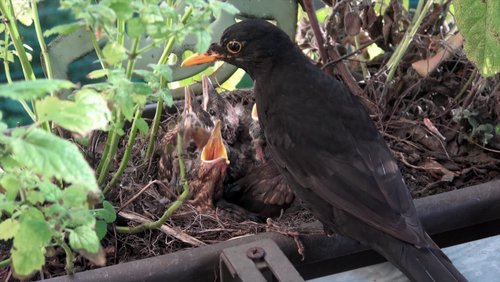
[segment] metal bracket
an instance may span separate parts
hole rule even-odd
[[[264,282],[268,281],[295,282],[300,282],[304,280],[275,242],[269,239],[266,239],[250,243],[224,249],[220,256],[220,268],[221,282]]]

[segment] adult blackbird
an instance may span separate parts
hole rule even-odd
[[[236,23],[225,30],[219,44],[213,43],[206,53],[190,57],[184,61],[183,66],[222,60],[244,69],[253,79],[259,120],[264,132],[273,159],[287,179],[295,194],[307,204],[326,229],[355,239],[379,252],[411,279],[417,281],[467,281],[425,232],[419,220],[411,197],[396,163],[383,139],[364,108],[342,83],[313,65],[303,53],[293,43],[283,31],[266,21],[253,19]]]

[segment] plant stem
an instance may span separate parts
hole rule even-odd
[[[157,103],[155,114],[151,128],[148,144],[146,152],[146,160],[150,160],[153,154],[155,148],[155,144],[156,138],[161,120],[161,117],[163,109],[163,104],[164,106],[163,100],[160,99]],[[164,64],[168,61],[168,57],[170,56],[175,41],[174,37],[170,37],[168,41],[160,58],[158,64]],[[194,8],[189,7],[181,19],[181,24],[185,24],[189,18]],[[160,88],[165,87],[166,83],[165,79],[162,76],[160,79]],[[169,4],[173,6],[173,1],[170,1]]]
[[[8,58],[9,33],[5,32],[4,37],[4,56],[3,61],[6,78],[8,83],[10,84],[13,82],[11,76],[9,63]],[[35,115],[29,106],[24,100],[20,99],[18,100],[17,100],[22,106],[25,111],[33,121],[36,121],[36,117]]]
[[[10,8],[12,9],[7,9],[6,3],[4,0],[0,0],[0,11],[6,19],[4,21],[7,27],[9,33],[11,37],[21,63],[22,68],[24,76],[26,80],[36,80],[36,78],[30,63],[26,52],[24,48],[16,22],[17,22],[14,15],[12,3],[10,1]]]
[[[34,23],[37,39],[40,47],[43,58],[43,62],[45,65],[47,78],[52,80],[53,76],[53,75],[51,63],[47,48],[47,47],[44,40],[40,22],[38,13],[37,4],[37,0],[31,0],[32,14],[32,16]]]
[[[117,39],[117,43],[123,46],[124,46],[125,24],[125,23],[123,20],[119,19],[117,21]]]
[[[99,162],[98,166],[96,170],[97,175],[99,175],[101,174],[104,161],[103,160],[109,155],[109,151],[111,146],[111,138],[108,136],[111,136],[114,129],[112,129],[108,135],[107,139],[106,137],[106,142],[104,150],[101,156],[101,160]],[[117,116],[117,109],[115,106],[112,111],[112,118],[118,117]]]
[[[137,107],[134,118],[130,129],[129,136],[126,148],[118,169],[117,170],[111,180],[106,186],[103,191],[105,195],[116,183],[119,178],[123,173],[128,163],[135,141],[137,133],[137,120],[141,117],[142,111],[142,107]]]
[[[95,51],[100,63],[103,70],[107,70],[108,67],[104,59],[104,56],[102,50],[99,45],[98,42],[98,41],[93,31],[91,30],[89,30],[89,34]]]
[[[2,268],[10,265],[12,261],[12,258],[10,258],[0,261],[0,268]]]
[[[74,257],[72,251],[68,245],[64,242],[64,240],[57,238],[59,239],[56,239],[57,244],[61,246],[63,249],[65,253],[66,257],[66,262],[65,269],[68,275],[69,274],[73,274],[74,272]]]
[[[140,41],[140,38],[138,38],[134,40],[132,48],[130,53],[129,58],[127,65],[126,74],[127,78],[130,79],[132,78],[133,72],[138,54],[138,49]]]
[[[109,147],[108,154],[101,159],[103,163],[99,172],[98,183],[101,187],[103,185],[107,175],[111,162],[116,154],[119,138],[118,129],[113,129],[111,133],[111,137],[108,136],[108,138],[111,138]],[[117,116],[115,124],[116,128],[123,128],[123,116],[119,110],[117,110]]]
[[[159,125],[161,121],[161,117],[164,103],[161,98],[157,103],[155,114],[152,125],[148,142],[146,153],[146,160],[150,160],[153,154],[155,146],[156,137],[159,129]],[[172,36],[168,41],[160,58],[158,64],[164,64],[167,60],[172,51],[175,40]],[[160,79],[160,88],[165,87],[166,81],[162,76]]]
[[[404,37],[400,44],[396,50],[387,63],[386,66],[389,70],[386,80],[386,82],[391,81],[398,66],[402,58],[406,52],[409,46],[412,41],[415,34],[428,11],[433,4],[433,0],[428,0],[424,5],[420,4],[424,1],[419,1],[410,29],[406,32]]]
[[[183,192],[179,196],[176,201],[172,203],[170,207],[165,211],[161,218],[156,221],[146,223],[133,227],[117,226],[115,230],[119,233],[135,234],[143,231],[149,229],[159,228],[185,201],[189,194],[189,186],[187,181],[185,178],[185,166],[182,154],[183,154],[183,150],[182,146],[183,142],[183,131],[181,130],[177,135],[177,145],[179,166],[179,170],[180,182],[183,188]]]

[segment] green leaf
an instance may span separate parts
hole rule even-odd
[[[132,17],[134,11],[132,6],[130,2],[132,2],[129,0],[106,0],[108,1],[103,1],[102,3],[112,9],[116,14],[117,18],[124,20],[126,20]]]
[[[194,32],[196,39],[196,41],[195,48],[197,52],[204,52],[209,46],[211,42],[211,38],[210,33],[209,33],[205,30],[200,30]]]
[[[30,0],[14,0],[16,1],[12,1],[13,8],[15,16],[16,19],[24,25],[26,26],[30,26],[33,22],[30,4]]]
[[[35,208],[29,207],[22,212],[19,222],[19,227],[13,241],[12,258],[12,263],[15,273],[20,276],[26,276],[42,267],[45,262],[44,251],[45,247],[49,244],[52,237],[52,232],[42,213]]]
[[[92,71],[86,75],[90,79],[96,79],[101,78],[107,75],[108,74],[108,70],[106,69],[100,69]]]
[[[39,248],[29,249],[25,248],[19,249],[13,248],[11,251],[12,264],[14,273],[16,277],[26,277],[35,271],[41,269],[45,263],[44,248]]]
[[[0,23],[0,33],[3,33],[5,29],[5,24],[4,23]]]
[[[21,181],[17,175],[9,173],[4,173],[0,181],[0,184],[5,191],[5,195],[7,200],[13,201],[16,199],[18,192],[20,189],[22,185]]]
[[[43,175],[48,178],[55,177],[74,184],[79,184],[92,191],[98,191],[98,187],[95,178],[94,173],[86,161],[76,145],[71,142],[58,137],[44,130],[38,128],[24,129],[20,128],[13,131],[12,137],[5,139],[12,151],[12,158],[20,164],[36,173]]]
[[[91,253],[98,253],[100,246],[99,239],[95,231],[89,226],[80,226],[73,230],[70,230],[69,241],[70,246],[75,250],[78,250],[82,249],[87,251]]]
[[[26,192],[26,200],[33,205],[39,204],[44,202],[45,201],[45,197],[43,193],[39,191],[33,190],[29,190],[27,191]]]
[[[107,233],[107,224],[105,221],[101,220],[97,220],[96,222],[95,229],[96,234],[99,240],[102,240],[105,236]]]
[[[126,49],[121,45],[115,42],[110,42],[104,47],[103,52],[105,58],[108,63],[112,65],[119,63],[127,58]]]
[[[461,33],[465,37],[464,48],[465,52],[468,58],[476,64],[483,76],[493,76],[500,71],[500,1],[496,0],[484,0],[480,1],[474,0],[454,0],[455,12],[455,18]]]
[[[95,225],[96,219],[92,212],[86,208],[72,208],[74,209],[70,209],[69,218],[63,222],[65,227],[73,228],[86,225],[93,226]]]
[[[140,18],[133,18],[128,21],[127,22],[127,34],[132,38],[137,38],[141,36],[145,33],[145,27],[143,23]]]
[[[5,220],[0,223],[0,240],[7,240],[13,238],[16,234],[19,228],[19,222],[11,218]]]
[[[0,213],[6,213],[10,215],[11,215],[18,206],[18,204],[13,201],[8,201],[10,200],[6,199],[5,195],[0,193]]]
[[[77,22],[72,23],[59,25],[47,30],[42,34],[46,37],[50,37],[48,36],[59,34],[63,35],[67,35],[72,33],[79,29],[81,25]]]
[[[63,80],[58,80],[38,79],[40,80],[26,81],[17,81],[10,84],[6,84],[0,85],[0,96],[15,99],[35,99],[49,93],[63,89],[73,88],[74,84],[69,81]]]
[[[149,129],[148,124],[143,118],[140,118],[136,120],[136,125],[138,129],[140,134],[144,136],[147,135]]]
[[[157,73],[159,73],[162,77],[168,81],[172,81],[173,79],[173,73],[172,68],[168,65],[162,65],[150,64],[149,66]]]
[[[63,190],[62,194],[63,206],[69,209],[70,208],[78,208],[86,206],[87,197],[87,193],[81,187],[73,185]]]
[[[98,93],[90,89],[83,89],[76,92],[75,97],[75,102],[71,101],[61,100],[54,96],[49,96],[42,100],[36,103],[37,112],[41,121],[52,121],[66,129],[77,133],[81,135],[86,135],[94,130],[106,128],[111,118],[111,112],[107,105],[107,101]]]
[[[168,107],[171,107],[173,104],[173,97],[169,89],[167,88],[162,89],[158,90],[158,93],[161,98]]]
[[[62,196],[62,190],[58,187],[52,183],[48,181],[44,181],[39,184],[39,188],[42,193],[44,193],[46,202],[47,201],[54,202],[57,202]]]
[[[115,221],[116,219],[116,212],[114,208],[111,203],[107,201],[103,201],[103,208],[97,209],[94,210],[96,218],[102,219],[107,223],[111,223]]]

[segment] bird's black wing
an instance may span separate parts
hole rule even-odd
[[[402,240],[420,246],[425,246],[423,231],[416,214],[412,200],[397,165],[384,141],[366,112],[356,98],[352,96],[342,84],[311,66],[310,69],[284,72],[274,77],[273,88],[259,88],[264,101],[257,107],[265,109],[265,113],[259,113],[259,119],[264,118],[266,138],[271,145],[271,151],[275,161],[300,187],[311,191],[332,205],[349,213],[374,227]],[[277,81],[295,81],[289,84]]]

